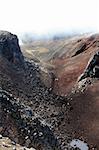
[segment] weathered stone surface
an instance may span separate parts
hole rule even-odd
[[[95,55],[91,57],[84,72],[81,76],[80,75],[79,81],[88,77],[94,77],[99,78],[99,52],[97,52],[94,54]]]
[[[23,62],[23,58],[24,59],[22,54],[20,48],[17,36],[9,32],[5,31],[0,31],[0,55],[4,57],[9,61],[16,64],[20,64]]]
[[[2,126],[3,124],[3,129],[2,134],[5,136],[7,136],[8,133],[11,140],[12,138],[17,144],[17,142],[21,144],[26,146],[27,147],[36,147],[38,150],[39,148],[42,150],[50,150],[55,149],[59,150],[57,139],[56,140],[55,136],[52,131],[46,123],[43,123],[43,119],[42,121],[34,115],[32,114],[32,110],[28,108],[24,105],[19,104],[21,103],[16,102],[16,100],[12,97],[6,91],[0,90],[0,95],[1,93],[0,100],[0,118],[5,118],[0,120],[0,125]],[[28,116],[27,111],[31,112],[31,115],[29,115]],[[17,141],[16,142],[16,137],[19,140]],[[10,123],[10,119],[12,120]],[[17,130],[15,133],[15,129]]]

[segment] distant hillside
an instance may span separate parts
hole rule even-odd
[[[59,94],[61,91],[62,95],[64,93],[64,89],[66,89],[65,92],[69,90],[73,85],[77,79],[78,77],[83,71],[90,57],[97,51],[99,44],[99,35],[97,34],[93,35],[87,34],[84,35],[76,36],[70,38],[66,38],[55,40],[39,40],[35,41],[29,45],[26,45],[28,44],[22,46],[22,50],[25,56],[36,61],[41,67],[46,69],[46,68],[51,71],[55,71],[54,72],[59,79],[58,81],[59,83]],[[73,79],[68,83],[69,77]],[[66,79],[64,78],[68,75],[70,75]],[[71,73],[76,72],[73,74]],[[63,81],[63,85],[62,83]],[[61,88],[60,86],[61,84]],[[64,81],[65,80],[65,83]]]
[[[14,145],[14,149],[18,147],[23,146],[30,149],[45,150],[69,150],[80,149],[80,146],[77,146],[77,141],[80,141],[86,145],[90,150],[92,149],[99,150],[99,34],[93,35],[88,35],[78,36],[71,38],[66,39],[64,38],[60,39],[46,40],[41,41],[41,40],[33,42],[32,45],[22,45],[22,52],[18,42],[17,36],[7,32],[2,31],[0,35],[0,150],[2,150],[7,146],[12,148],[13,147],[9,142],[9,146],[7,143],[8,141],[4,137],[8,137]],[[72,145],[71,144],[72,141],[76,141],[76,144]],[[4,139],[4,143],[2,143]]]

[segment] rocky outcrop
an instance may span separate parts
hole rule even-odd
[[[80,45],[74,50],[75,52],[72,57],[76,56],[85,51],[86,47],[86,43],[83,43]]]
[[[20,49],[18,40],[17,36],[9,32],[5,31],[0,31],[0,56],[2,56],[8,60],[9,61],[15,64],[19,64],[23,63],[23,61],[24,59]]]
[[[81,81],[81,80],[86,78],[89,77],[93,77],[91,78],[95,77],[93,78],[99,78],[99,51],[95,53],[94,56],[92,56],[88,62],[87,66],[83,74],[80,76],[79,81]]]

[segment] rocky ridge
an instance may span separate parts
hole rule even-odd
[[[67,105],[67,101],[65,97],[59,96],[53,93],[52,93],[51,89],[47,88],[42,82],[40,78],[40,69],[38,65],[37,65],[32,61],[30,61],[25,59],[24,60],[21,52],[19,52],[19,49],[11,49],[11,53],[18,53],[18,58],[22,57],[22,65],[19,65],[19,62],[15,63],[15,61],[12,61],[13,59],[14,54],[11,55],[11,58],[7,57],[6,57],[5,53],[1,53],[0,62],[0,88],[1,86],[0,95],[0,130],[1,128],[0,133],[3,136],[7,136],[16,143],[18,143],[24,146],[29,147],[33,147],[39,150],[45,150],[64,149],[61,147],[68,147],[67,143],[62,145],[63,140],[62,135],[58,135],[61,133],[57,133],[58,129],[57,127],[58,127],[63,119],[63,113],[65,112],[61,112],[63,103],[66,103],[68,109],[67,110],[71,107]],[[7,31],[6,33],[6,37],[9,37],[9,33]],[[8,47],[9,49],[8,53],[10,53],[10,48]],[[12,40],[11,46],[12,48],[12,45],[13,41]],[[11,33],[10,36],[14,36]],[[1,52],[5,50],[1,49]],[[0,36],[2,37],[3,32]],[[21,63],[20,59],[18,59],[18,61],[20,61]],[[67,138],[67,134],[66,137],[67,140],[69,137]],[[24,61],[24,66],[23,63],[23,59]],[[5,36],[5,31],[4,34]]]
[[[0,88],[1,86],[0,94],[0,118],[2,118],[0,124],[0,132],[3,136],[7,136],[16,143],[18,143],[29,148],[33,147],[38,150],[65,150],[72,149],[69,144],[73,138],[78,138],[87,142],[90,149],[96,148],[96,150],[98,149],[98,128],[97,124],[98,118],[98,110],[96,105],[98,98],[98,88],[96,88],[98,85],[98,79],[90,78],[89,76],[79,82],[75,82],[74,86],[71,88],[70,92],[62,96],[55,94],[55,89],[50,89],[54,87],[47,88],[41,80],[41,71],[38,64],[31,60],[26,58],[22,59],[22,64],[24,63],[24,65],[17,65],[19,63],[14,63],[13,59],[9,59],[1,55],[0,60]],[[87,47],[75,56],[71,55],[71,59],[75,60],[75,57],[79,57],[83,52],[87,51],[88,45]],[[81,74],[77,73],[76,75],[77,77]],[[59,79],[54,81],[59,83]],[[95,139],[91,140],[94,135]],[[68,68],[68,62],[66,66]],[[68,79],[68,73],[66,77]],[[87,97],[87,101],[83,101],[86,99]],[[19,54],[23,57],[21,53]],[[82,70],[84,70],[84,65]],[[57,77],[57,73],[56,75],[55,79]],[[91,119],[93,115],[93,120]],[[77,81],[77,78],[74,79]],[[96,98],[93,96],[96,95]],[[91,111],[93,107],[93,111]],[[89,127],[88,122],[90,125]]]
[[[9,61],[13,63],[18,65],[19,64],[21,65],[22,64],[24,59],[18,43],[18,39],[17,36],[6,31],[0,31],[0,56],[1,56],[5,58]]]

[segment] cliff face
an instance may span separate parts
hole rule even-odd
[[[9,61],[14,63],[15,64],[21,64],[23,61],[23,56],[20,49],[17,36],[10,33],[6,31],[0,31],[0,55],[7,59]]]

